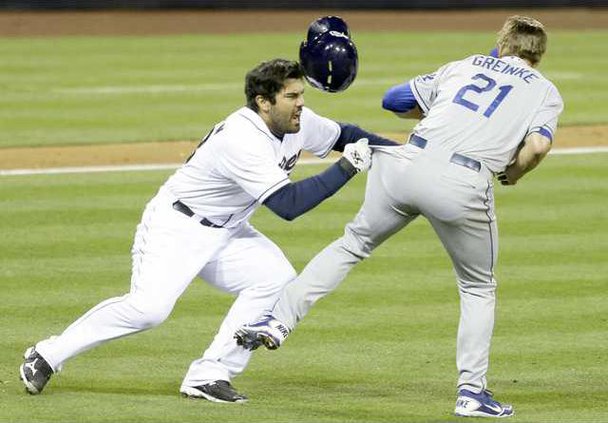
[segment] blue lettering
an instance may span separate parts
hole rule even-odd
[[[279,167],[284,170],[289,174],[293,169],[294,168],[299,157],[301,153],[301,150],[296,153],[296,154],[289,158],[283,157],[280,163],[279,162]]]
[[[519,77],[523,79],[524,75],[527,71],[526,69],[522,68],[521,68],[513,75]]]
[[[525,68],[513,66],[499,59],[481,55],[473,56],[472,65],[484,68],[496,72],[515,76],[520,78],[524,81],[529,84],[540,77],[537,74],[530,70]],[[425,81],[428,76],[423,76],[423,81]],[[431,75],[434,79],[435,74]]]
[[[505,66],[506,64],[506,63],[500,60],[496,60],[496,63],[492,66],[491,70],[498,72],[500,72],[501,68]]]
[[[482,65],[482,67],[484,67],[488,69],[490,69],[490,66],[493,62],[494,64],[495,59],[492,57],[486,57]]]
[[[523,78],[524,81],[529,84],[535,79],[538,79],[538,75],[534,73],[531,72],[530,74]]]
[[[511,74],[509,75],[514,75],[519,69],[518,67],[514,67],[510,65],[506,65],[508,66],[500,73]]]

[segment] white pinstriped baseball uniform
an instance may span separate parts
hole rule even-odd
[[[492,174],[503,171],[513,158],[521,141],[531,132],[538,132],[552,139],[563,104],[556,87],[518,57],[495,58],[482,55],[476,55],[444,66],[434,73],[420,76],[410,81],[412,91],[425,116],[415,127],[408,143],[399,147],[376,147],[368,178],[364,203],[354,220],[347,225],[343,236],[328,246],[309,263],[297,279],[286,287],[271,315],[293,329],[316,301],[337,287],[354,265],[371,254],[374,248],[422,214],[428,219],[451,257],[456,274],[461,301],[461,311],[457,347],[458,387],[478,392],[485,388],[491,337],[494,323],[495,289],[494,269],[498,250],[498,237],[494,209]],[[403,279],[407,282],[407,268]]]
[[[247,108],[241,108],[215,127],[187,162],[170,177],[146,207],[136,233],[132,251],[133,261],[131,288],[127,295],[107,300],[94,307],[71,325],[60,336],[39,342],[35,347],[56,372],[70,358],[102,343],[156,326],[168,317],[175,303],[197,274],[214,286],[237,296],[212,343],[201,358],[193,361],[182,383],[186,386],[196,386],[217,380],[229,380],[244,370],[252,353],[236,346],[232,337],[235,329],[270,309],[282,287],[296,275],[294,269],[277,246],[248,223],[249,218],[265,199],[289,182],[289,175],[303,149],[321,157],[326,156],[340,135],[340,125],[303,108],[300,132],[285,135],[282,141],[273,135],[258,114]],[[181,205],[177,210],[173,204],[179,200]]]

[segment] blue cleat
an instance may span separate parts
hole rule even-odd
[[[274,350],[280,347],[291,331],[283,323],[271,316],[268,315],[263,317],[255,323],[243,325],[236,331],[234,337],[236,340],[237,344],[248,350],[254,350],[263,345],[270,350]]]
[[[456,401],[455,412],[454,412],[456,416],[470,417],[483,417],[502,418],[509,417],[514,415],[514,411],[512,406],[507,404],[502,404],[494,400],[490,391],[485,390],[480,393],[475,393],[466,389],[461,389],[458,393],[458,397]]]

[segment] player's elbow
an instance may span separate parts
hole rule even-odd
[[[538,160],[540,160],[546,156],[550,150],[552,145],[550,139],[542,135],[538,134],[532,134],[535,136],[530,136],[526,141],[526,147],[532,156]]]
[[[297,214],[287,211],[277,211],[273,210],[274,213],[278,216],[287,221],[291,221],[295,220],[298,216]]]
[[[299,215],[295,210],[292,204],[281,193],[272,196],[263,203],[267,208],[271,210],[274,214],[287,221],[293,221]]]
[[[535,142],[534,145],[533,149],[534,153],[537,157],[544,157],[550,151],[551,147],[551,142],[540,141],[539,142]]]

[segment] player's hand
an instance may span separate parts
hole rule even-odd
[[[353,167],[357,173],[367,171],[371,166],[371,158],[372,152],[368,144],[368,138],[363,138],[354,143],[347,144],[344,148],[342,157],[346,159]]]
[[[504,171],[496,174],[497,180],[503,185],[514,185],[518,182],[515,180],[511,180],[508,175],[506,171]]]

